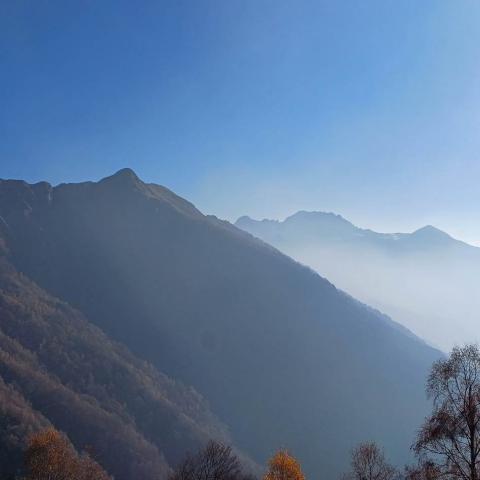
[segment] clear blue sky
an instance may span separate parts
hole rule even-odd
[[[22,1],[0,1],[0,177],[58,182],[97,179],[127,165],[145,180],[161,183],[193,201],[203,210],[231,220],[242,214],[281,218],[299,209],[337,211],[360,225],[383,230],[410,230],[430,222],[466,240],[480,243],[480,2],[474,0],[361,0],[147,1]]]

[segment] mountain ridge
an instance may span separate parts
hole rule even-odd
[[[421,238],[429,240],[438,241],[451,242],[451,244],[462,245],[474,249],[480,248],[469,243],[453,237],[446,232],[432,225],[425,225],[416,229],[409,233],[403,232],[378,232],[369,228],[363,228],[359,227],[342,216],[333,212],[313,211],[307,211],[301,210],[288,216],[283,220],[270,219],[266,218],[258,220],[246,215],[240,217],[233,223],[238,227],[250,232],[254,232],[256,225],[269,226],[276,228],[280,228],[298,224],[299,221],[307,221],[312,225],[333,227],[341,225],[347,233],[365,235],[384,240],[403,240],[415,238]]]

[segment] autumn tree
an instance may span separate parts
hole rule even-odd
[[[345,477],[346,479],[357,480],[392,480],[398,477],[398,473],[396,469],[386,461],[383,451],[373,442],[367,442],[359,445],[352,451],[351,458],[351,471]]]
[[[248,477],[243,472],[239,459],[232,451],[231,447],[215,441],[210,441],[205,447],[195,454],[187,454],[186,458],[176,469],[169,480],[242,480]]]
[[[453,349],[449,358],[440,360],[434,363],[427,384],[427,393],[433,400],[433,412],[426,420],[419,433],[414,446],[415,452],[422,458],[434,462],[441,476],[459,480],[478,480],[479,470],[480,438],[480,352],[477,345],[467,345],[463,347],[457,347]]]
[[[305,480],[300,464],[296,459],[285,450],[279,450],[269,461],[267,474],[266,472],[263,480]]]
[[[86,453],[79,456],[74,448],[65,436],[53,428],[48,428],[35,434],[30,437],[25,455],[25,465],[28,473],[27,480],[109,480],[110,478],[102,468]]]
[[[34,435],[30,438],[25,457],[26,466],[29,473],[29,479],[34,480],[62,480],[76,477],[76,457],[75,452],[72,446],[65,436],[61,434],[53,428],[49,428]]]

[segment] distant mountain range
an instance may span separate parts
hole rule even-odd
[[[480,249],[455,239],[446,233],[429,225],[410,233],[378,233],[371,230],[359,228],[340,216],[332,213],[300,211],[283,221],[269,220],[257,221],[245,216],[237,219],[236,226],[263,240],[324,275],[336,285],[358,298],[382,310],[433,344],[447,350],[457,343],[480,340],[478,329],[478,313],[480,309],[480,285],[477,280],[480,269]]]
[[[335,477],[345,469],[351,447],[361,440],[376,440],[385,446],[393,460],[400,465],[410,459],[409,446],[428,408],[423,389],[429,365],[441,355],[400,325],[335,288],[330,282],[268,245],[224,221],[202,214],[190,203],[161,186],[142,182],[133,171],[126,169],[100,181],[52,186],[44,181],[33,185],[17,180],[0,180],[0,393],[1,451],[8,452],[9,462],[0,465],[16,468],[26,433],[50,423],[66,433],[76,446],[93,445],[100,463],[118,479],[141,478],[148,480],[164,478],[183,453],[213,437],[233,443],[245,462],[263,464],[276,448],[287,447],[299,458],[310,476]]]

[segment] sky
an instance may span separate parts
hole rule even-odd
[[[480,2],[473,0],[330,0],[108,1],[14,1],[0,0],[0,178],[21,178],[31,182],[46,180],[52,183],[96,180],[128,166],[146,181],[163,184],[193,202],[203,211],[232,221],[244,213],[256,218],[283,218],[300,209],[338,212],[358,225],[382,231],[410,231],[430,223],[463,240],[480,245]]]

